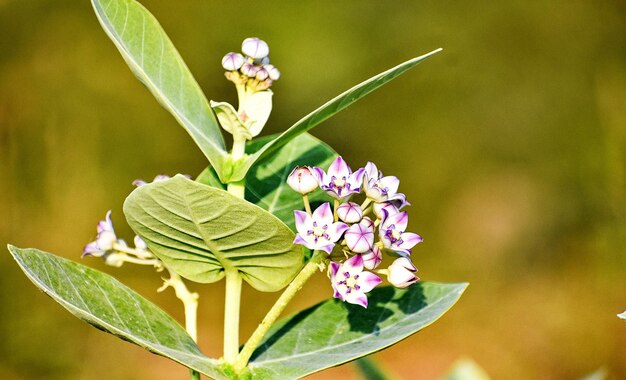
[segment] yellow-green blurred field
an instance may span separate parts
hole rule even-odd
[[[443,46],[444,51],[313,130],[313,134],[328,142],[354,167],[373,160],[387,174],[397,175],[411,203],[411,229],[426,239],[412,254],[423,280],[472,283],[460,302],[436,324],[374,357],[386,367],[405,379],[439,379],[459,356],[472,357],[494,379],[577,379],[604,367],[611,379],[626,379],[626,323],[615,316],[626,309],[626,3],[622,1],[503,1],[499,2],[379,1],[224,2],[143,0],[161,22],[210,99],[235,102],[235,89],[224,79],[220,61],[225,52],[236,50],[244,37],[259,36],[270,43],[272,62],[283,72],[274,89],[274,110],[264,134],[280,131],[350,86],[407,59]],[[120,208],[136,177],[149,179],[160,173],[199,173],[207,163],[186,133],[134,77],[100,27],[87,0],[0,0],[0,243],[39,248],[79,261],[84,244],[94,239],[96,222],[111,208],[119,235],[132,239]],[[0,379],[185,379],[187,370],[80,322],[35,288],[5,251],[0,257]],[[209,356],[221,355],[223,285],[191,286],[201,294],[200,345]],[[182,320],[182,310],[171,291],[156,294],[161,278],[149,268],[109,268],[95,258],[80,262],[113,274]],[[244,289],[242,336],[248,335],[278,295],[257,293]],[[291,312],[331,296],[330,284],[320,275],[289,308]],[[351,366],[344,366],[311,378],[358,378]]]

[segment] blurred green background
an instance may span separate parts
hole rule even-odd
[[[238,49],[243,38],[257,35],[270,43],[272,60],[283,76],[274,86],[274,111],[264,133],[279,132],[327,100],[355,84],[406,59],[443,46],[445,50],[312,131],[330,144],[354,167],[374,160],[385,174],[397,175],[411,203],[411,229],[426,239],[412,254],[423,280],[472,283],[461,301],[435,325],[374,357],[402,378],[438,379],[459,356],[470,356],[495,379],[575,379],[604,367],[612,379],[626,379],[626,324],[615,316],[626,309],[626,9],[625,1],[378,1],[227,2],[143,0],[161,22],[210,99],[235,102],[235,88],[223,78],[220,60],[224,53]],[[39,248],[79,261],[83,246],[94,238],[96,222],[111,208],[119,235],[132,239],[120,207],[135,178],[149,179],[160,173],[199,173],[207,162],[184,131],[134,77],[100,27],[87,0],[0,0],[0,243]],[[35,289],[6,252],[0,255],[0,379],[159,379],[186,378],[186,369],[83,324]],[[207,355],[221,355],[223,285],[190,285],[201,294],[200,345]],[[156,294],[161,279],[150,268],[109,268],[94,258],[80,262],[113,274],[182,320],[182,310],[171,291]],[[244,289],[242,336],[248,336],[277,295],[257,293]],[[288,309],[292,312],[332,295],[327,281],[319,275]],[[349,365],[311,377],[317,379],[358,377]]]

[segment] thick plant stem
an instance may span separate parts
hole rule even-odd
[[[239,352],[239,329],[240,303],[242,283],[242,279],[236,269],[226,269],[225,280],[226,289],[225,292],[225,305],[224,328],[224,359],[230,363],[234,363]]]
[[[252,354],[259,345],[266,334],[271,327],[276,321],[288,304],[302,287],[306,281],[308,281],[313,274],[320,270],[324,255],[322,251],[316,251],[314,255],[311,259],[288,286],[275,303],[266,315],[260,324],[250,337],[237,357],[236,361],[233,366],[236,372],[240,373],[245,369]]]
[[[236,359],[239,352],[239,332],[240,304],[242,283],[242,279],[236,268],[226,268],[225,273],[225,301],[224,324],[224,341],[223,345],[224,353],[223,359],[232,364]],[[234,161],[241,159],[245,153],[245,138],[234,135],[233,149],[231,154]],[[237,197],[244,199],[245,191],[245,179],[240,181],[229,183],[227,187],[228,192]]]

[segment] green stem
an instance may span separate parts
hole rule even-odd
[[[190,370],[190,379],[193,380],[201,380],[200,373],[194,370]]]
[[[230,363],[234,363],[239,352],[239,328],[240,304],[242,281],[241,277],[236,269],[226,269],[225,274],[225,305],[224,328],[224,359]]]
[[[272,325],[274,324],[285,308],[295,295],[302,287],[307,280],[320,269],[320,265],[323,261],[324,253],[320,251],[316,251],[314,255],[311,259],[288,286],[275,303],[266,315],[262,321],[245,344],[242,350],[237,357],[233,367],[238,374],[245,369],[252,354],[259,345]]]
[[[310,215],[312,215],[312,213],[307,193],[303,195],[303,200],[306,212]]]

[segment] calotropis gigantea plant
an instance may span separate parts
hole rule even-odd
[[[160,308],[105,273],[35,249],[8,248],[32,282],[73,314],[96,327],[189,367],[192,379],[199,379],[201,373],[216,379],[282,379],[297,378],[368,355],[389,346],[433,323],[457,301],[467,284],[419,283],[411,255],[422,237],[407,230],[408,217],[406,196],[398,191],[399,179],[384,175],[371,161],[354,171],[334,150],[306,132],[440,50],[414,58],[375,76],[350,89],[316,109],[279,135],[258,137],[272,112],[272,83],[280,79],[280,71],[269,62],[269,46],[257,37],[244,40],[241,53],[227,53],[222,60],[226,78],[235,84],[239,103],[236,107],[224,102],[208,102],[177,51],[154,17],[135,0],[91,0],[99,22],[136,75],[191,136],[210,164],[195,180],[188,176],[158,176],[151,182],[135,181],[136,188],[126,199],[123,209],[128,222],[137,235],[132,245],[117,237],[110,211],[98,225],[96,240],[86,246],[83,255],[102,258],[106,264],[119,267],[126,263],[147,265],[169,274],[160,290],[172,287],[185,309],[185,329]],[[223,356],[218,359],[206,357],[196,343],[198,294],[189,290],[186,282],[211,283],[225,280],[224,335]],[[240,348],[239,328],[241,287],[244,281],[259,292],[282,292],[255,331]],[[288,303],[314,274],[327,276],[330,284],[325,291],[332,298],[281,321],[277,320]],[[233,149],[227,150],[221,130],[233,135]]]

